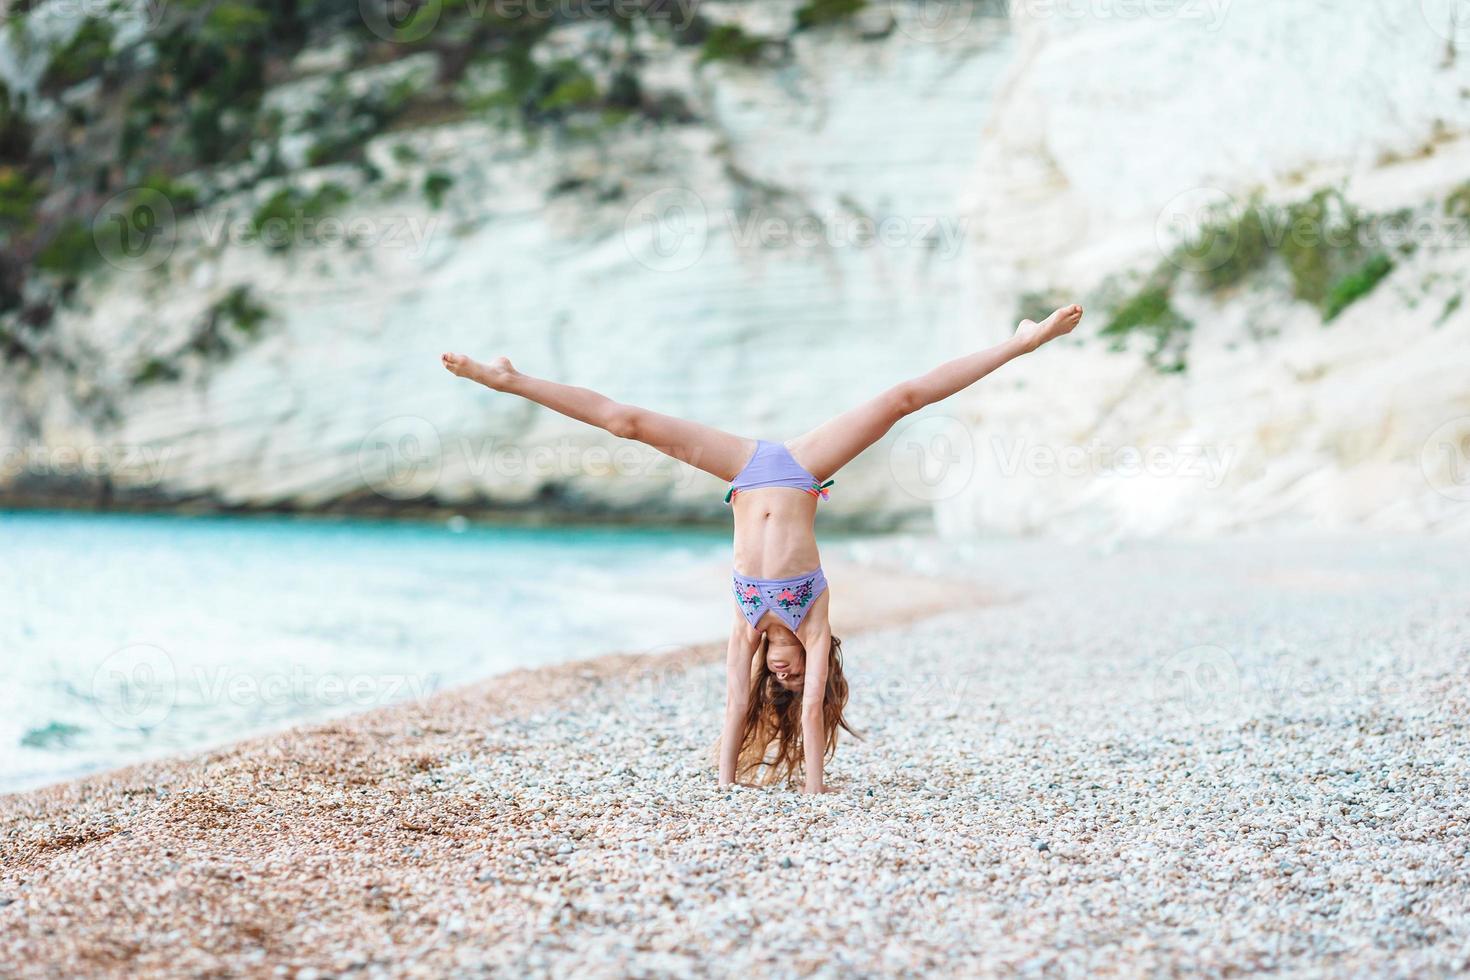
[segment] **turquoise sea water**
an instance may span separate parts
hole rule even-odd
[[[535,529],[353,521],[0,512],[0,792],[11,791],[157,755],[194,750],[273,728],[376,707],[496,673],[623,650],[647,650],[719,637],[728,620],[719,584],[687,570],[717,566],[729,556],[728,531],[575,528]]]

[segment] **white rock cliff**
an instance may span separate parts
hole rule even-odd
[[[178,220],[168,260],[148,271],[111,270],[92,279],[52,328],[66,361],[0,372],[0,484],[105,475],[117,496],[212,500],[231,506],[312,508],[369,500],[694,517],[719,514],[722,486],[581,426],[444,375],[438,353],[507,354],[523,369],[750,435],[787,438],[935,361],[1005,337],[1028,293],[1088,298],[1110,277],[1147,270],[1168,250],[1175,219],[1203,195],[1295,199],[1329,185],[1378,210],[1440,202],[1470,175],[1470,45],[1457,47],[1449,3],[1199,2],[1110,6],[1107,17],[1076,4],[1015,4],[1009,19],[971,14],[936,20],[932,8],[896,3],[851,25],[792,35],[793,57],[784,68],[696,65],[692,51],[661,47],[648,84],[682,92],[701,121],[680,127],[628,126],[598,137],[532,137],[486,124],[462,123],[379,137],[371,152],[390,186],[438,171],[454,180],[438,210],[416,194],[355,193],[334,226],[300,229],[290,250],[266,248],[245,224],[268,187]],[[1465,244],[1440,237],[1330,325],[1275,284],[1178,299],[1196,325],[1187,372],[1167,375],[1098,338],[1101,310],[1070,340],[925,413],[841,474],[829,514],[857,524],[933,518],[943,530],[1057,533],[1077,537],[1231,530],[1274,523],[1319,527],[1470,528],[1470,315],[1454,301],[1465,285]],[[215,302],[243,284],[272,311],[261,337],[222,362],[190,365],[179,379],[135,384],[138,365],[179,345]],[[284,110],[312,97],[309,76],[271,96]],[[298,180],[355,182],[355,174],[321,167]],[[582,26],[556,39],[570,53],[589,43]]]

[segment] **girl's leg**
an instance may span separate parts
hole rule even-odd
[[[728,482],[736,476],[755,450],[756,442],[701,424],[619,403],[587,388],[570,386],[528,376],[514,369],[506,358],[498,358],[486,365],[459,354],[444,354],[442,360],[448,370],[498,391],[516,394],[572,418],[601,428],[616,436],[639,441]]]
[[[1081,306],[1064,307],[1040,324],[1025,320],[1012,338],[1003,344],[948,362],[919,377],[904,382],[787,443],[792,455],[819,480],[826,480],[888,432],[902,418],[965,389],[1020,354],[1032,351],[1047,341],[1070,332],[1082,318]]]

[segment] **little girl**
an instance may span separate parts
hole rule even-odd
[[[504,356],[483,364],[458,353],[442,355],[447,370],[497,391],[518,395],[619,437],[636,440],[731,483],[727,498],[734,512],[734,568],[730,586],[737,611],[728,642],[726,710],[719,751],[721,787],[746,777],[762,783],[800,780],[806,793],[825,792],[824,766],[835,750],[839,727],[851,731],[842,714],[849,698],[838,641],[828,623],[829,585],[822,571],[813,528],[818,499],[826,499],[835,473],[889,431],[901,418],[963,390],[1010,360],[1072,331],[1081,320],[1083,309],[1075,304],[1058,310],[1041,323],[1024,320],[1010,341],[951,361],[900,385],[788,442],[756,440],[614,401],[593,391],[536,378],[517,371]]]

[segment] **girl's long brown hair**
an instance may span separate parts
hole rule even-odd
[[[766,785],[782,781],[794,782],[803,762],[801,714],[802,694],[788,691],[770,671],[766,661],[767,641],[764,637],[753,661],[751,690],[736,770],[736,779]],[[849,697],[848,683],[843,672],[840,639],[832,636],[822,713],[825,736],[825,757],[829,761],[835,752],[839,729],[860,738],[846,721],[843,713]]]

